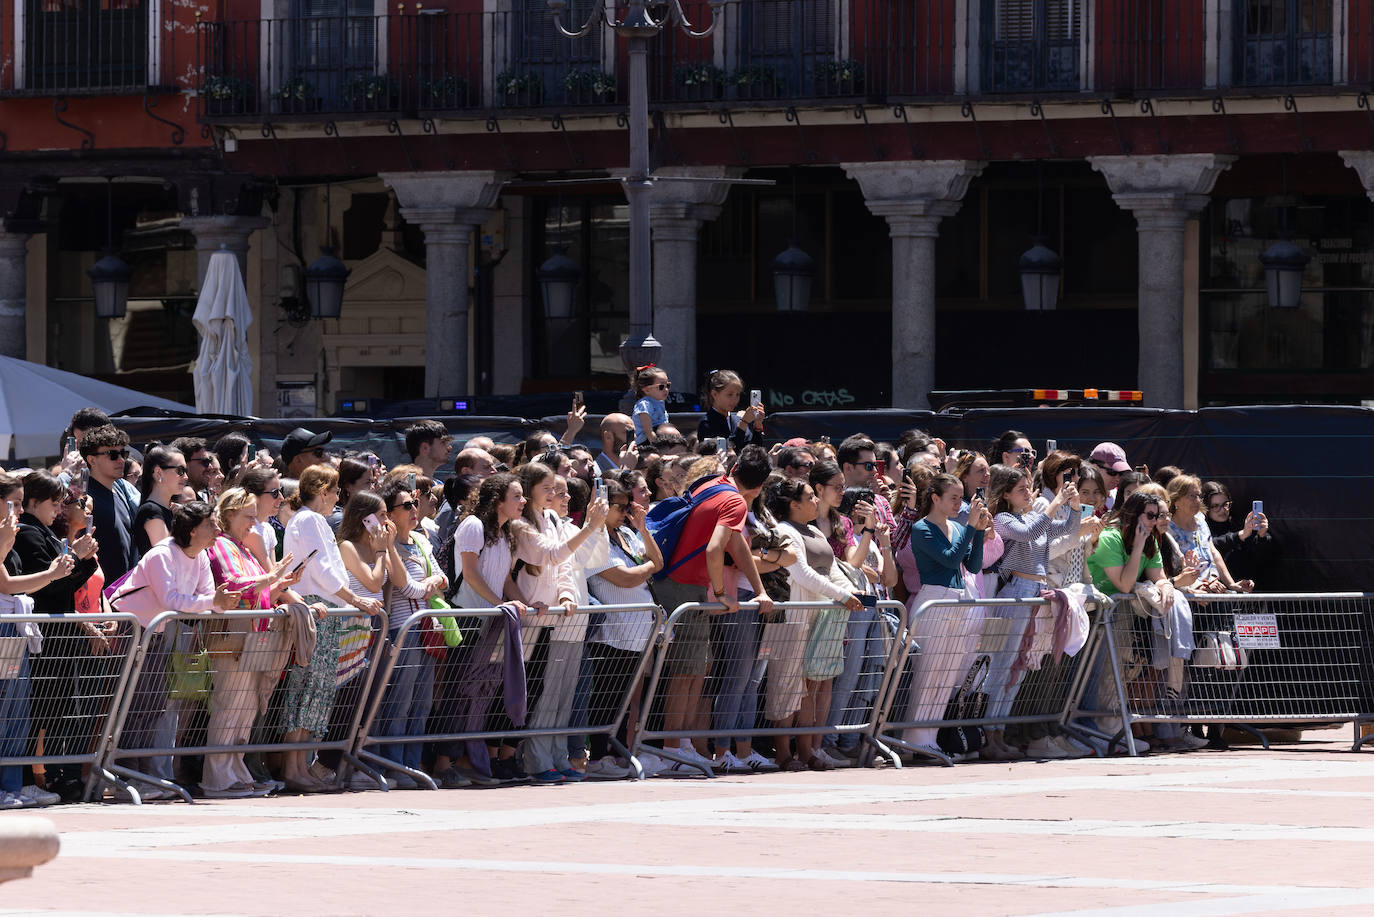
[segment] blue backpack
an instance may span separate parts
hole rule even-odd
[[[666,566],[673,556],[690,514],[695,507],[719,494],[735,490],[732,484],[722,483],[705,489],[689,497],[673,497],[660,501],[649,512],[646,517],[647,529],[660,549],[666,567],[654,574],[654,579],[661,580],[706,549],[707,544],[703,544],[688,553],[672,566]]]

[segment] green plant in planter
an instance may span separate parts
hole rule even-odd
[[[286,103],[305,103],[317,98],[316,86],[301,76],[297,75],[284,81],[274,95],[276,99]]]
[[[202,84],[199,94],[204,98],[218,102],[246,98],[252,94],[252,84],[244,80],[217,75],[206,76]]]
[[[616,93],[617,85],[615,76],[598,70],[576,69],[566,72],[563,81],[565,89],[574,96],[590,97],[602,99],[609,98]]]
[[[816,62],[811,73],[816,84],[845,89],[854,89],[862,86],[864,79],[864,67],[861,62],[849,59]]]
[[[674,82],[681,86],[698,88],[720,86],[725,83],[725,72],[720,68],[708,63],[700,62],[688,64],[681,64],[676,67],[673,74]]]
[[[760,65],[750,65],[738,69],[732,72],[729,77],[729,84],[739,87],[754,88],[771,87],[778,82],[776,71],[771,67]]]
[[[429,80],[425,80],[420,83],[421,98],[423,103],[442,107],[461,104],[465,101],[468,84],[466,79],[456,75],[446,74]]]
[[[349,81],[345,88],[345,96],[354,106],[373,109],[383,108],[389,105],[394,93],[394,87],[389,77],[385,75],[368,75],[357,77]]]
[[[496,89],[499,94],[509,96],[515,96],[523,93],[530,97],[538,97],[542,92],[542,80],[537,72],[508,69],[500,72],[496,78]]]

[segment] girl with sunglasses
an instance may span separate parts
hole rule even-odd
[[[152,547],[170,536],[173,497],[178,496],[187,482],[187,468],[185,459],[181,452],[170,447],[157,445],[148,450],[144,457],[144,470],[140,482],[141,501],[133,520],[133,535],[136,552],[141,559]]]
[[[659,425],[669,422],[665,404],[671,390],[671,383],[665,370],[648,365],[638,370],[634,380],[635,403],[632,411],[637,445],[656,442],[655,431]]]

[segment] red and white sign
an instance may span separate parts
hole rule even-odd
[[[1235,631],[1239,645],[1247,649],[1273,649],[1282,648],[1275,614],[1235,614],[1234,619]]]

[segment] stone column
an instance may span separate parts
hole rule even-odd
[[[1104,175],[1117,203],[1135,214],[1138,228],[1138,386],[1143,392],[1143,404],[1148,407],[1182,409],[1185,402],[1183,344],[1185,224],[1205,206],[1217,176],[1236,160],[1234,156],[1213,154],[1088,157],[1092,167]]]
[[[707,167],[665,167],[655,171],[655,178],[685,177],[700,180],[686,181],[660,181],[655,185],[650,205],[653,273],[653,335],[663,346],[660,361],[677,388],[690,394],[698,385],[696,330],[698,233],[702,224],[718,217],[730,187],[728,183],[708,180],[742,176],[744,169],[711,165]]]
[[[971,180],[979,174],[986,163],[961,160],[920,161],[842,164],[849,176],[860,183],[869,211],[888,220],[892,242],[892,407],[930,410],[928,395],[935,387],[935,348],[936,326],[935,293],[935,246],[940,220],[957,212]]]
[[[192,216],[181,219],[181,227],[191,232],[195,238],[197,257],[197,288],[203,283],[211,256],[222,247],[234,253],[237,259],[241,275],[247,283],[247,255],[250,237],[253,232],[268,226],[270,221],[262,217],[236,216]]]
[[[26,358],[26,292],[27,274],[26,267],[28,234],[0,231],[0,354],[21,359]]]
[[[395,192],[403,217],[423,230],[426,244],[426,346],[425,395],[429,398],[463,396],[472,390],[469,374],[469,315],[470,241],[474,230],[490,219],[506,174],[486,171],[455,172],[381,173],[379,177]]]

